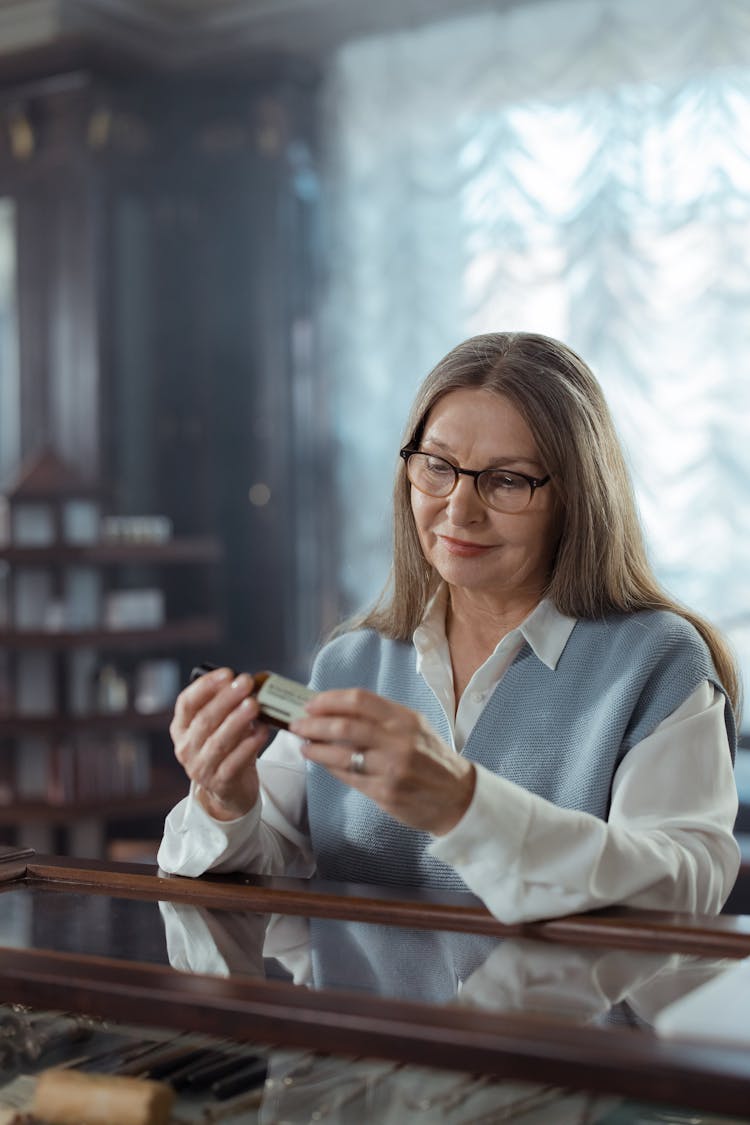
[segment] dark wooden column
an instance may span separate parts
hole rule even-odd
[[[85,139],[94,93],[92,77],[80,73],[32,83],[0,93],[0,120],[4,126],[0,143],[0,193],[14,198],[17,220],[17,254],[20,384],[20,443],[22,459],[48,444],[88,476],[98,476],[101,466],[99,439],[100,389],[97,254],[99,211],[91,153]]]
[[[303,676],[316,639],[335,616],[333,508],[326,402],[317,361],[315,310],[317,294],[316,76],[296,63],[242,76],[102,74],[93,67],[0,93],[0,113],[23,111],[33,129],[33,152],[20,153],[0,145],[0,194],[11,194],[17,203],[21,353],[21,444],[24,455],[46,443],[109,490],[114,511],[167,513],[180,533],[216,533],[226,548],[224,579],[216,594],[226,625],[225,659],[239,667],[272,667]],[[194,591],[176,578],[170,595],[178,611],[188,607]]]

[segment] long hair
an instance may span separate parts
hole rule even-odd
[[[545,594],[563,614],[582,619],[597,619],[609,613],[629,613],[644,609],[671,610],[692,623],[707,644],[720,679],[736,711],[740,707],[740,680],[735,660],[726,640],[713,626],[671,598],[656,579],[649,564],[628,469],[602,389],[587,365],[569,347],[552,338],[530,333],[492,333],[472,337],[451,350],[428,375],[419,390],[406,425],[403,445],[419,445],[430,410],[446,393],[463,388],[485,389],[506,397],[521,414],[535,439],[545,470],[551,475],[560,509],[561,536]],[[373,608],[344,627],[371,627],[392,639],[409,640],[423,617],[435,575],[422,553],[411,509],[410,488],[403,460],[399,460],[394,487],[393,561],[389,583]]]

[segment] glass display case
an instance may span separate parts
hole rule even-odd
[[[750,918],[714,919],[617,910],[505,928],[467,894],[404,896],[392,889],[249,877],[182,879],[143,865],[87,863],[8,850],[0,867],[0,1110],[11,1112],[27,1103],[41,1074],[59,1066],[84,1074],[154,1077],[175,1087],[172,1121],[359,1122],[491,1123],[501,1121],[601,1124],[750,1120]]]

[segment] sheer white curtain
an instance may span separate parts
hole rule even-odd
[[[324,318],[324,358],[335,415],[342,517],[341,583],[350,605],[372,598],[386,577],[389,551],[389,489],[403,420],[414,390],[434,362],[458,340],[477,331],[529,329],[564,338],[591,364],[605,387],[630,458],[656,570],[671,591],[727,628],[750,671],[750,232],[750,3],[737,0],[550,0],[350,44],[332,60],[326,92],[329,283]]]

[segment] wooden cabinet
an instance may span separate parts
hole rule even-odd
[[[163,537],[149,542],[147,521],[140,538],[102,539],[100,512],[91,511],[90,542],[71,542],[64,529],[64,505],[96,501],[94,492],[85,492],[61,463],[46,453],[8,495],[9,544],[0,548],[4,605],[0,627],[0,838],[8,842],[95,857],[105,854],[108,823],[160,817],[184,791],[185,783],[172,756],[168,730],[173,701],[193,662],[214,655],[222,631],[211,594],[221,556],[220,544],[212,537]],[[170,594],[176,572],[190,580],[195,599],[188,615],[173,606]]]

